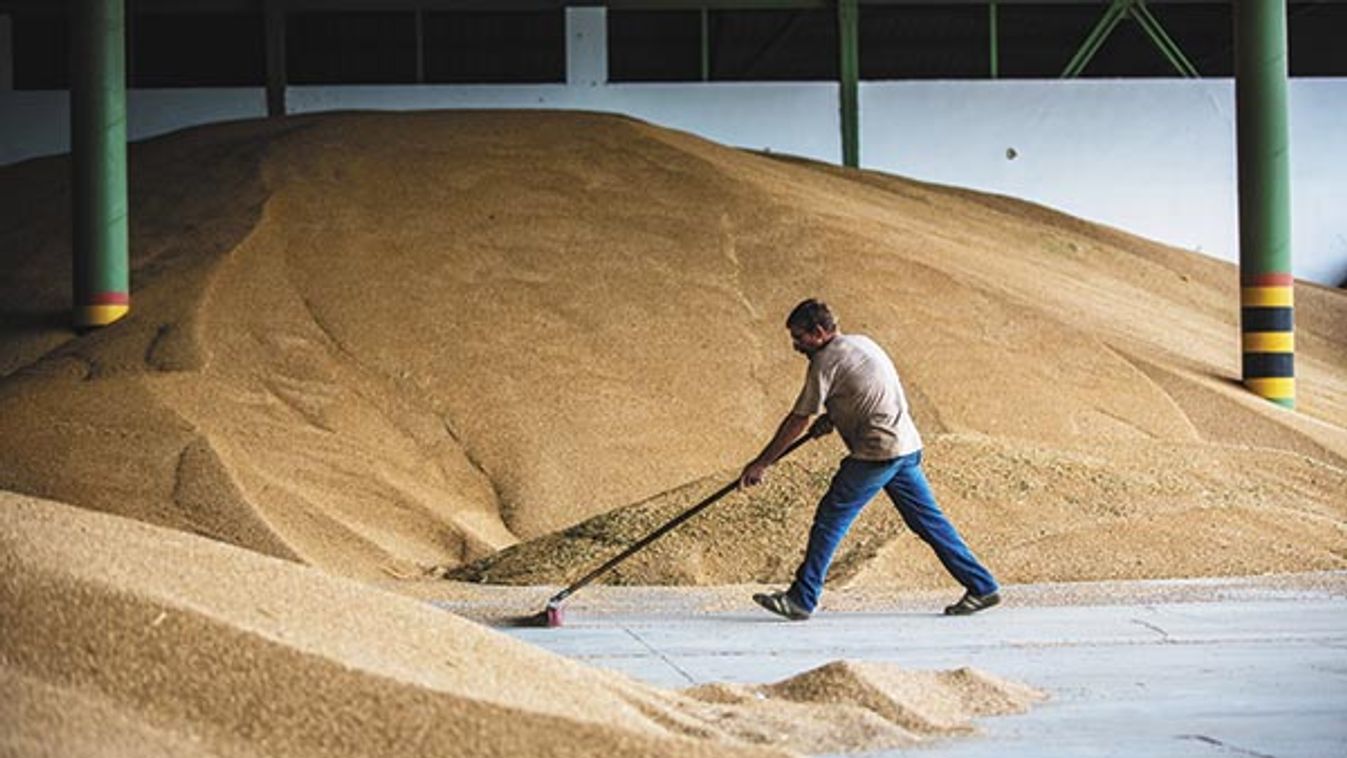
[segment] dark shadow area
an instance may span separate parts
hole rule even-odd
[[[65,331],[68,336],[76,336],[77,331],[70,326],[70,309],[36,309],[27,311],[13,310],[0,310],[0,340],[5,339],[7,335],[14,334],[18,335],[59,330]]]

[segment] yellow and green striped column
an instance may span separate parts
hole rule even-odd
[[[129,311],[128,210],[125,85],[124,0],[79,0],[71,3],[71,75],[70,97],[71,119],[74,325],[78,328],[102,327],[119,319]]]
[[[1236,129],[1237,133],[1241,292],[1242,374],[1244,386],[1259,396],[1289,408],[1295,405],[1293,280],[1291,262],[1289,143],[1287,108],[1287,49],[1285,0],[1236,0],[1234,7],[1236,80]]]
[[[1295,391],[1294,368],[1294,325],[1293,278],[1290,273],[1243,274],[1241,291],[1242,371],[1244,385],[1257,395],[1287,407],[1294,407]]]

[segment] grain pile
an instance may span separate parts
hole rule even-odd
[[[1299,412],[1289,414],[1238,389],[1237,275],[1233,267],[1008,199],[745,153],[620,117],[593,114],[461,112],[329,115],[191,129],[132,150],[134,313],[110,329],[75,338],[60,323],[68,301],[69,242],[65,159],[42,159],[0,171],[0,303],[0,487],[183,529],[351,577],[417,576],[458,567],[639,502],[618,540],[659,519],[686,488],[724,477],[755,453],[796,390],[804,365],[787,345],[782,316],[806,294],[832,300],[846,329],[871,334],[894,355],[930,448],[927,460],[937,492],[987,563],[1010,581],[1307,570],[1347,566],[1344,490],[1347,450],[1347,294],[1297,284]],[[780,535],[796,534],[839,452],[834,442],[761,498],[724,502],[664,573],[631,572],[628,581],[721,583],[781,577]],[[941,581],[878,508],[872,538],[849,542],[841,576],[870,581]],[[717,559],[717,540],[771,514],[742,571]],[[575,559],[532,577],[555,581],[602,556],[582,543],[562,550]]]
[[[958,673],[938,706],[903,696],[932,681],[842,663],[738,705],[652,690],[555,659],[371,585],[430,575],[505,582],[560,582],[576,576],[727,479],[757,450],[793,397],[804,369],[780,323],[794,302],[814,294],[835,304],[845,330],[869,333],[894,355],[928,446],[928,469],[941,501],[1003,582],[1250,573],[1347,568],[1347,292],[1297,284],[1298,411],[1290,414],[1238,389],[1238,273],[1230,266],[1004,198],[738,151],[628,119],[598,114],[459,112],[311,116],[190,129],[131,150],[133,313],[109,328],[79,336],[66,329],[70,268],[68,160],[44,158],[0,170],[0,505],[5,538],[0,669],[8,750],[26,753],[384,754],[414,736],[428,753],[479,739],[483,755],[576,751],[630,754],[751,754],[769,733],[796,750],[851,749],[844,735],[909,740],[922,716],[941,731],[980,711]],[[733,496],[613,576],[616,582],[694,584],[782,580],[793,566],[813,504],[841,452],[835,439],[810,445],[754,493]],[[845,545],[833,579],[857,586],[947,587],[948,580],[885,507],[871,508]],[[802,732],[778,728],[792,707],[825,715]]]
[[[1001,581],[1011,583],[1241,575],[1341,569],[1344,561],[1343,492],[1347,492],[1347,470],[1304,457],[1284,456],[1276,469],[1265,467],[1266,451],[1213,450],[1207,446],[1117,442],[1108,445],[1048,448],[975,435],[943,435],[927,446],[927,474],[938,483],[941,503],[981,554],[988,557]],[[779,463],[763,487],[726,498],[616,567],[598,581],[627,585],[788,584],[802,556],[816,500],[824,492],[841,451],[831,443],[804,461]],[[738,473],[727,469],[710,478],[472,562],[433,573],[464,581],[522,585],[570,583],[694,504]],[[930,550],[907,530],[882,493],[855,523],[837,552],[828,586],[951,587],[951,581]]]
[[[1032,704],[1044,699],[1044,694],[1018,683],[1006,681],[968,667],[949,671],[913,671],[878,662],[836,661],[777,683],[754,686],[723,684],[702,685],[682,691],[687,696],[720,706],[709,710],[719,724],[732,724],[736,737],[811,752],[867,751],[914,744],[935,737],[973,733],[971,718],[1024,712]]]
[[[0,604],[5,620],[0,642],[0,751],[15,755],[386,755],[400,753],[485,756],[560,755],[745,756],[881,748],[971,729],[971,717],[1018,712],[1040,697],[1035,691],[970,671],[912,672],[881,664],[840,663],[759,689],[717,684],[682,694],[666,692],[553,656],[416,601],[205,539],[46,501],[0,493]]]

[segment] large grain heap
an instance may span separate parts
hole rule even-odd
[[[40,159],[0,170],[0,698],[0,750],[22,754],[384,755],[416,733],[425,754],[471,745],[481,754],[719,755],[877,748],[965,730],[970,716],[1023,709],[1037,693],[974,671],[919,673],[843,661],[777,684],[663,692],[567,663],[364,581],[433,575],[486,581],[555,583],[573,577],[718,485],[756,452],[793,397],[804,369],[781,324],[791,305],[811,294],[832,302],[845,330],[869,333],[894,356],[928,445],[927,465],[939,498],[980,554],[1005,582],[1301,571],[1347,567],[1347,293],[1297,284],[1298,411],[1289,413],[1238,388],[1238,281],[1233,267],[1008,199],[744,152],[620,117],[584,113],[331,114],[194,129],[132,147],[132,313],[114,326],[78,336],[65,329],[70,271],[68,159]],[[811,508],[842,449],[835,440],[812,444],[752,493],[732,496],[614,574],[619,582],[689,584],[780,581],[794,568]],[[948,581],[884,506],[871,508],[838,555],[838,582],[926,587]]]
[[[653,497],[620,538],[657,521],[680,494],[729,475],[758,449],[797,389],[804,365],[786,341],[783,316],[804,295],[833,301],[845,329],[870,333],[894,355],[930,448],[927,460],[938,496],[1005,581],[1240,573],[1344,567],[1347,542],[1347,298],[1339,290],[1297,285],[1299,412],[1289,414],[1238,389],[1237,277],[1232,267],[1012,200],[749,154],[620,117],[540,112],[337,115],[209,127],[139,145],[132,151],[135,310],[122,324],[75,339],[61,324],[70,279],[65,159],[38,160],[0,172],[0,298],[8,310],[0,355],[0,487],[180,528],[352,577],[406,576],[459,565]],[[706,523],[630,581],[719,583],[780,578],[794,560],[771,546],[798,533],[840,448],[834,442],[800,458],[768,494],[724,502]],[[885,521],[847,545],[842,576],[933,582],[939,573]],[[532,577],[551,582],[591,564],[595,551],[576,544],[549,574],[535,561]],[[746,520],[765,524],[758,543],[734,546],[735,562],[716,559]],[[872,508],[868,518],[895,521],[887,508]]]

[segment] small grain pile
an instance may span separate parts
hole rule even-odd
[[[989,556],[1001,581],[1012,583],[1242,575],[1341,569],[1344,557],[1343,492],[1347,492],[1347,471],[1306,457],[1285,456],[1276,470],[1263,465],[1266,451],[1213,450],[1205,445],[1115,444],[1052,449],[975,435],[942,435],[927,446],[929,476],[940,484],[940,503],[984,556]],[[801,560],[816,503],[843,452],[833,442],[801,460],[779,463],[763,486],[723,500],[614,568],[598,581],[623,585],[788,584]],[[738,472],[724,469],[718,475],[466,564],[430,572],[460,581],[519,585],[568,584],[685,510]],[[950,587],[951,580],[929,549],[905,528],[895,509],[882,494],[861,515],[841,545],[829,575],[829,586]]]
[[[1036,690],[968,668],[938,672],[906,670],[888,663],[836,661],[776,683],[752,686],[717,683],[683,690],[684,695],[719,706],[707,713],[739,737],[753,742],[771,743],[808,752],[838,752],[867,751],[914,744],[928,739],[975,732],[971,718],[1023,712],[1046,696]]]

